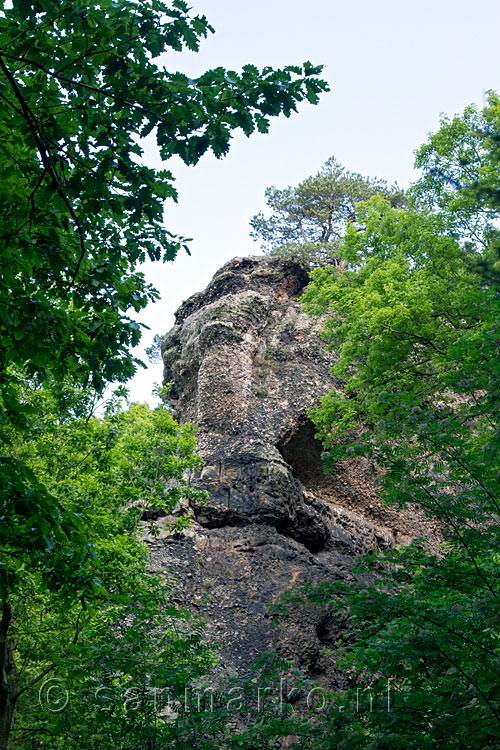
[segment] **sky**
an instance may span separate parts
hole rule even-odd
[[[206,154],[195,167],[186,167],[176,156],[165,164],[174,174],[180,201],[166,203],[165,220],[168,229],[191,239],[191,257],[182,252],[171,264],[147,263],[141,269],[162,295],[159,301],[142,312],[138,319],[151,328],[143,334],[142,345],[147,347],[156,333],[164,334],[174,325],[174,313],[184,299],[203,289],[221,266],[235,256],[261,253],[258,245],[249,236],[249,219],[265,207],[264,188],[292,186],[314,173],[332,155],[349,170],[407,187],[417,175],[413,168],[414,152],[439,125],[440,115],[460,113],[470,103],[483,106],[487,89],[500,90],[500,4],[498,0],[304,0],[191,0],[192,12],[206,15],[216,32],[202,42],[200,53],[170,53],[161,60],[170,71],[179,70],[192,77],[218,65],[238,71],[244,64],[279,67],[308,61],[325,66],[323,77],[330,83],[331,93],[323,94],[317,107],[304,102],[290,118],[272,118],[269,134],[235,135],[229,154],[221,160]],[[131,400],[155,402],[151,395],[152,384],[162,380],[161,363],[139,372],[129,384]],[[152,139],[144,143],[144,161],[152,166],[162,167]],[[135,352],[144,359],[142,346]]]

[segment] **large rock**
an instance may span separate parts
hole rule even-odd
[[[399,544],[434,531],[429,522],[414,509],[403,513],[381,506],[374,493],[369,467],[360,460],[339,462],[333,475],[324,476],[321,459],[322,445],[315,439],[308,413],[322,395],[343,385],[329,374],[334,356],[319,338],[322,321],[306,316],[297,300],[309,279],[301,265],[269,258],[235,258],[218,271],[207,288],[182,304],[176,315],[176,324],[163,341],[164,381],[172,383],[171,404],[180,420],[194,422],[199,428],[199,449],[206,466],[193,483],[209,492],[208,504],[194,508],[196,523],[183,535],[171,535],[166,528],[151,545],[154,568],[179,577],[174,596],[208,618],[208,635],[221,644],[221,667],[227,674],[238,675],[262,652],[273,649],[325,683],[341,686],[345,678],[333,668],[325,647],[334,642],[343,626],[318,609],[296,605],[279,627],[273,627],[270,605],[277,603],[285,590],[299,591],[302,585],[350,576],[354,556],[367,550]]]

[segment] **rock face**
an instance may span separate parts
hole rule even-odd
[[[172,383],[171,403],[180,421],[190,421],[199,426],[199,449],[206,466],[193,482],[210,493],[207,504],[193,509],[196,521],[184,535],[171,535],[166,529],[151,544],[153,567],[168,574],[180,574],[173,596],[208,618],[208,635],[220,644],[221,670],[236,677],[261,653],[272,649],[324,683],[341,687],[345,678],[332,667],[326,648],[334,642],[342,627],[318,608],[295,605],[280,626],[274,628],[270,604],[277,603],[285,590],[298,591],[303,584],[349,577],[355,555],[370,549],[390,546],[433,532],[426,519],[410,509],[403,514],[381,506],[374,493],[369,469],[362,461],[340,462],[331,476],[322,474],[321,447],[307,413],[328,390],[342,387],[330,374],[333,357],[320,338],[321,321],[306,316],[297,301],[309,278],[299,264],[267,258],[236,258],[219,270],[207,288],[182,304],[176,315],[176,324],[163,341],[164,381]]]

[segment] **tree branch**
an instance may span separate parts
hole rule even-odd
[[[45,169],[50,176],[57,192],[65,204],[78,232],[80,247],[80,254],[72,277],[68,285],[65,290],[63,297],[67,296],[68,293],[74,284],[84,258],[86,253],[86,249],[83,229],[77,216],[69,200],[62,189],[58,175],[52,163],[52,158],[50,152],[45,146],[42,140],[41,134],[38,132],[36,119],[25,101],[21,91],[14,77],[8,68],[0,53],[0,66],[10,84],[15,96],[19,103],[22,111],[22,115],[27,123],[34,140]]]

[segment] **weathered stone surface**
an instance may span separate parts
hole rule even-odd
[[[151,540],[153,567],[167,575],[180,574],[174,596],[208,618],[210,636],[221,644],[221,667],[229,675],[239,675],[262,651],[277,650],[280,655],[291,658],[311,676],[341,687],[345,678],[334,669],[324,647],[332,644],[342,627],[312,607],[294,606],[289,617],[276,629],[268,604],[277,603],[282,592],[307,584],[349,576],[355,555],[368,550],[398,544],[435,531],[418,511],[399,512],[381,506],[374,493],[369,467],[360,460],[340,462],[332,476],[322,474],[321,445],[314,437],[314,428],[306,416],[319,397],[342,384],[329,375],[334,355],[327,351],[319,336],[322,321],[305,316],[297,300],[308,281],[306,272],[294,263],[258,257],[236,258],[223,267],[205,290],[185,301],[176,314],[176,325],[163,339],[164,380],[172,383],[171,403],[179,419],[199,425],[199,449],[206,466],[192,482],[211,493],[206,505],[194,508],[196,523],[182,536],[162,532],[157,540]]]

